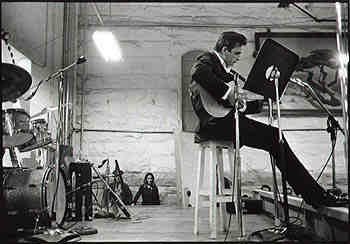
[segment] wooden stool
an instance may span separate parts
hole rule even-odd
[[[209,196],[209,222],[211,234],[210,233],[210,238],[216,239],[217,229],[217,202],[221,203],[219,209],[221,218],[220,220],[223,231],[228,231],[226,210],[224,202],[232,202],[232,189],[224,195],[224,179],[223,156],[223,149],[228,149],[229,167],[233,177],[234,175],[234,146],[232,141],[219,141],[210,140],[199,143],[199,150],[197,171],[196,191],[194,221],[194,234],[197,235],[199,231],[198,228],[199,219],[200,195]],[[210,148],[209,173],[209,194],[201,192],[201,188],[203,184],[204,171],[205,165],[205,149]]]

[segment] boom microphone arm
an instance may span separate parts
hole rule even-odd
[[[343,135],[345,135],[344,131],[341,127],[338,122],[334,117],[327,107],[325,107],[316,93],[315,93],[310,85],[302,81],[298,78],[291,78],[290,81],[291,82],[303,88],[305,88],[309,90],[311,94],[317,101],[324,111],[329,115],[329,119],[332,123],[333,126],[341,131]]]

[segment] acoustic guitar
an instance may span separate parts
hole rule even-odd
[[[216,99],[212,97],[212,95],[197,83],[202,103],[205,110],[212,116],[216,118],[221,118],[226,116],[233,108],[233,106],[231,107],[226,107],[219,103]],[[263,99],[263,96],[249,91],[244,89],[242,89],[243,85],[242,83],[238,82],[239,97],[247,101],[255,100],[259,100]],[[233,82],[229,83],[227,83],[233,90],[234,88],[234,84],[232,84]]]

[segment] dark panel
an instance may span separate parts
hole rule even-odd
[[[183,131],[193,132],[196,126],[198,118],[196,116],[193,110],[189,96],[188,87],[191,81],[190,71],[194,62],[196,57],[204,51],[200,50],[194,50],[184,54],[182,57],[182,115]]]

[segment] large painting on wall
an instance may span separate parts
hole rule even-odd
[[[293,83],[289,82],[281,102],[281,114],[286,115],[298,115],[302,116],[309,115],[321,115],[326,113],[320,104],[320,102],[331,112],[335,115],[341,115],[341,94],[340,85],[337,80],[338,74],[338,64],[337,49],[336,34],[323,32],[317,33],[281,33],[266,32],[255,34],[255,47],[256,45],[255,55],[257,55],[260,47],[267,38],[271,38],[291,50],[299,56],[299,62],[291,78],[299,80],[309,85],[313,90],[307,89]],[[311,94],[316,94],[319,99],[317,99]],[[267,109],[267,105],[264,107]]]

